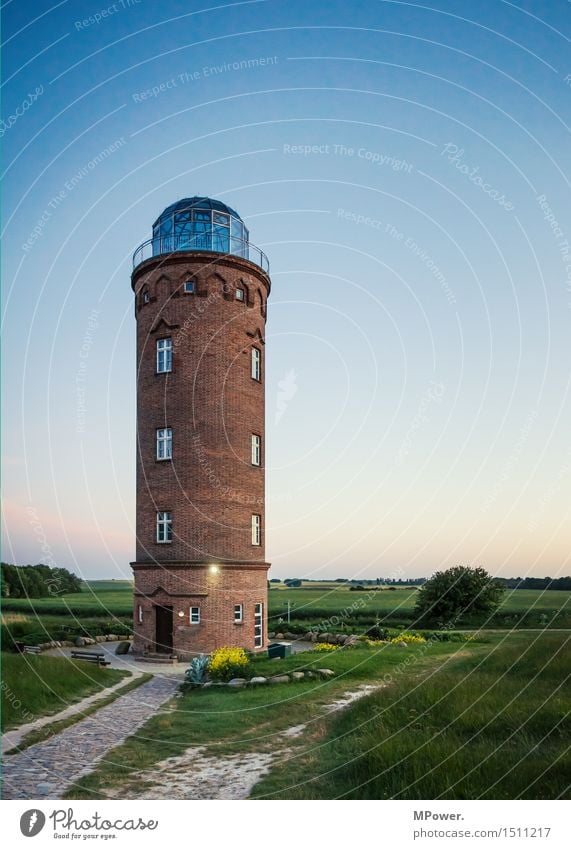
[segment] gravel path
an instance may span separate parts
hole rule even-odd
[[[119,745],[155,714],[162,704],[173,696],[180,682],[174,678],[155,675],[153,679],[51,738],[32,746],[17,754],[5,756],[3,770],[3,799],[58,799],[68,786],[93,769],[95,764],[111,749]]]

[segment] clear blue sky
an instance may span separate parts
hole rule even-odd
[[[4,304],[4,559],[13,562],[54,561],[89,577],[128,577],[134,553],[135,327],[129,276],[132,250],[147,237],[160,210],[180,197],[204,193],[236,207],[270,260],[273,284],[267,329],[267,552],[275,576],[419,576],[459,562],[483,565],[498,575],[568,573],[571,548],[571,430],[570,423],[571,253],[569,120],[571,103],[570,3],[437,2],[428,6],[396,2],[288,2],[269,0],[223,4],[142,0],[11,3],[4,9]]]

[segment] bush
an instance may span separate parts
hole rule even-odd
[[[365,636],[372,640],[385,640],[389,639],[389,634],[386,628],[382,628],[378,625],[375,625],[367,630]]]
[[[244,677],[249,670],[250,662],[248,656],[243,648],[231,647],[222,647],[213,652],[210,656],[208,664],[208,673],[214,680],[223,681],[227,681],[235,677]]]
[[[390,641],[390,643],[397,644],[403,642],[407,644],[423,644],[427,642],[423,636],[417,634],[407,633],[405,632],[394,637]]]

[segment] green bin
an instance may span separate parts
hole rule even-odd
[[[291,647],[291,643],[271,643],[268,647],[268,658],[283,658],[287,656],[290,656],[292,651]]]

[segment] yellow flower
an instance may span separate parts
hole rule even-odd
[[[246,671],[249,665],[249,660],[243,648],[225,646],[216,650],[211,654],[208,666],[208,671],[212,678],[219,680],[227,680],[233,677],[238,677]]]
[[[411,644],[422,644],[426,642],[425,638],[419,635],[411,634],[407,633],[403,633],[393,638],[389,641],[393,644],[397,644],[403,642],[408,645]]]

